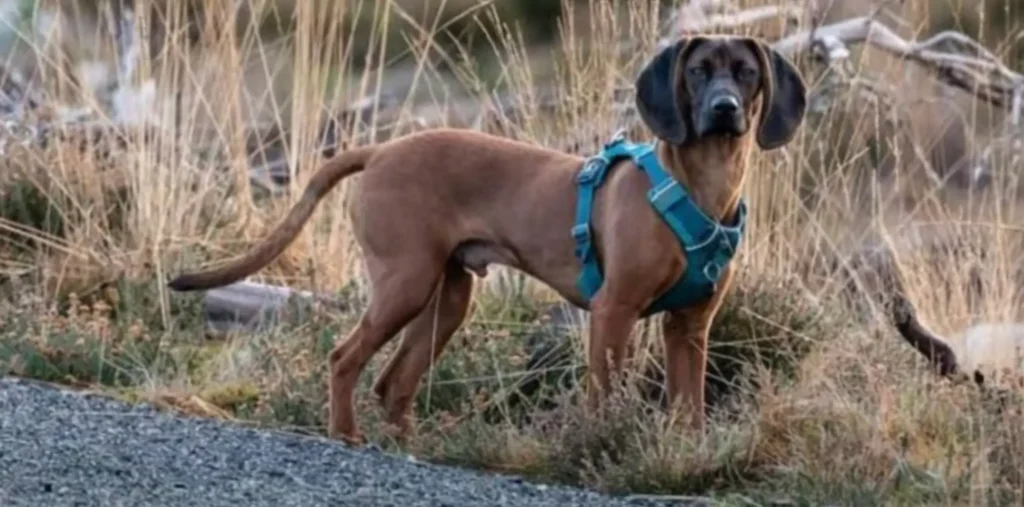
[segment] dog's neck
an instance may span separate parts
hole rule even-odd
[[[692,197],[695,203],[707,216],[720,222],[731,223],[736,212],[746,174],[746,167],[751,145],[751,134],[735,138],[698,139],[681,147],[658,142],[658,155],[666,170],[685,187]]]

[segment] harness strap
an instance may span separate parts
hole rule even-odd
[[[576,222],[571,232],[576,243],[575,252],[576,257],[583,263],[583,269],[578,281],[578,286],[588,300],[592,298],[603,282],[603,278],[598,260],[594,251],[591,218],[594,198],[597,188],[603,183],[612,162],[601,155],[597,155],[586,162],[576,178],[578,190],[576,213]]]
[[[717,290],[717,286],[725,267],[734,257],[742,237],[742,232],[746,216],[746,204],[742,198],[738,204],[734,225],[728,227],[717,225],[717,229],[707,236],[702,243],[682,244],[687,254],[687,269],[679,281],[658,298],[643,314],[647,316],[665,310],[682,307],[685,303],[711,297]],[[662,217],[670,216],[672,214],[666,213]],[[677,236],[682,234],[676,231]],[[697,263],[704,261],[702,265]]]
[[[694,202],[685,188],[660,167],[653,143],[636,153],[637,164],[653,184],[647,195],[649,201],[680,241],[687,258],[688,265],[683,277],[647,309],[647,314],[670,308],[687,300],[691,301],[710,296],[717,290],[717,284],[725,267],[735,254],[741,239],[746,217],[746,204],[744,199],[740,199],[732,226],[725,226],[707,216]]]
[[[586,162],[577,177],[578,195],[575,222],[571,232],[576,244],[575,254],[583,266],[577,284],[584,296],[590,301],[603,283],[603,274],[595,253],[591,224],[591,218],[596,190],[604,181],[610,168],[618,159],[629,158],[646,174],[653,186],[647,193],[648,200],[680,242],[687,259],[687,269],[676,283],[656,300],[645,312],[645,316],[662,310],[683,307],[711,296],[715,291],[723,270],[738,248],[745,225],[746,205],[744,199],[740,199],[733,225],[723,225],[707,216],[696,205],[685,188],[660,167],[654,143],[636,145],[625,142],[621,134],[603,146],[603,151]]]

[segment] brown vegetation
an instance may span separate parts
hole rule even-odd
[[[856,293],[838,265],[865,247],[890,246],[921,318],[943,335],[977,320],[1019,320],[1019,285],[1008,275],[1019,261],[1018,133],[1004,125],[1008,113],[941,84],[928,69],[858,45],[850,58],[827,71],[807,57],[800,64],[819,96],[807,124],[791,147],[750,161],[757,167],[746,189],[751,209],[749,232],[738,261],[744,274],[713,330],[717,399],[708,441],[694,444],[671,430],[641,377],[603,421],[584,420],[579,403],[580,329],[571,311],[564,329],[537,322],[553,299],[546,289],[509,271],[493,273],[476,291],[470,322],[421,389],[417,409],[423,422],[405,450],[439,460],[622,491],[820,504],[1018,505],[1024,498],[1024,422],[1018,410],[992,411],[975,389],[942,383],[897,335],[884,314],[870,313],[876,292]],[[19,141],[35,127],[71,116],[73,106],[105,113],[118,59],[88,36],[27,31],[9,63],[33,89],[46,91],[47,107],[5,120],[0,183],[0,370],[85,387],[202,415],[321,433],[324,419],[324,360],[333,340],[352,325],[350,312],[312,312],[305,320],[250,334],[206,335],[201,296],[170,295],[162,286],[169,274],[239,253],[276,223],[309,173],[300,169],[276,196],[253,191],[248,143],[257,124],[286,133],[278,147],[293,169],[319,163],[317,144],[325,119],[364,97],[393,105],[348,118],[335,130],[340,146],[379,138],[396,121],[403,130],[438,123],[501,129],[505,135],[588,153],[630,119],[620,99],[658,38],[656,1],[577,2],[549,46],[517,34],[500,21],[510,13],[485,7],[464,18],[474,29],[473,52],[444,37],[425,11],[402,17],[398,8],[438,2],[376,2],[396,9],[358,24],[375,2],[295,2],[292,29],[274,33],[228,9],[232,2],[207,2],[196,46],[162,40],[163,51],[142,58],[130,77],[139,89],[153,77],[152,114],[92,119],[86,126],[132,124],[123,140],[68,125],[43,144]],[[327,198],[295,245],[257,277],[262,281],[344,296],[356,306],[364,299],[359,252],[354,249],[342,210],[346,185]],[[888,6],[879,19],[907,39],[922,39],[942,28],[963,28],[1018,69],[1012,47],[1020,34],[1010,15],[958,18],[973,6],[936,2],[834,2],[823,18],[834,21]],[[659,353],[655,325],[637,329],[636,370],[657,377]],[[515,112],[515,121],[479,121],[481,110],[496,111],[495,94]],[[970,171],[985,152],[988,184],[973,185]],[[775,39],[785,25],[777,19],[760,28]],[[365,418],[380,417],[373,401],[362,395]],[[456,13],[477,2],[448,1],[446,9]],[[354,26],[382,28],[352,38]],[[968,301],[968,285],[985,287]],[[249,0],[253,10],[270,2]]]

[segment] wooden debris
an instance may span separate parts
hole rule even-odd
[[[208,291],[203,298],[203,305],[208,331],[217,334],[239,331],[246,332],[266,331],[286,322],[300,322],[322,307],[329,308],[333,311],[340,311],[348,308],[348,304],[338,298],[277,286],[247,281],[243,281]]]

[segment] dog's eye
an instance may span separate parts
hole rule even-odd
[[[756,79],[757,75],[757,71],[750,67],[740,67],[737,72],[737,78],[741,81],[747,82]]]
[[[706,70],[702,67],[698,66],[689,68],[687,72],[688,74],[688,78],[694,82],[699,82],[703,81],[706,76]]]

